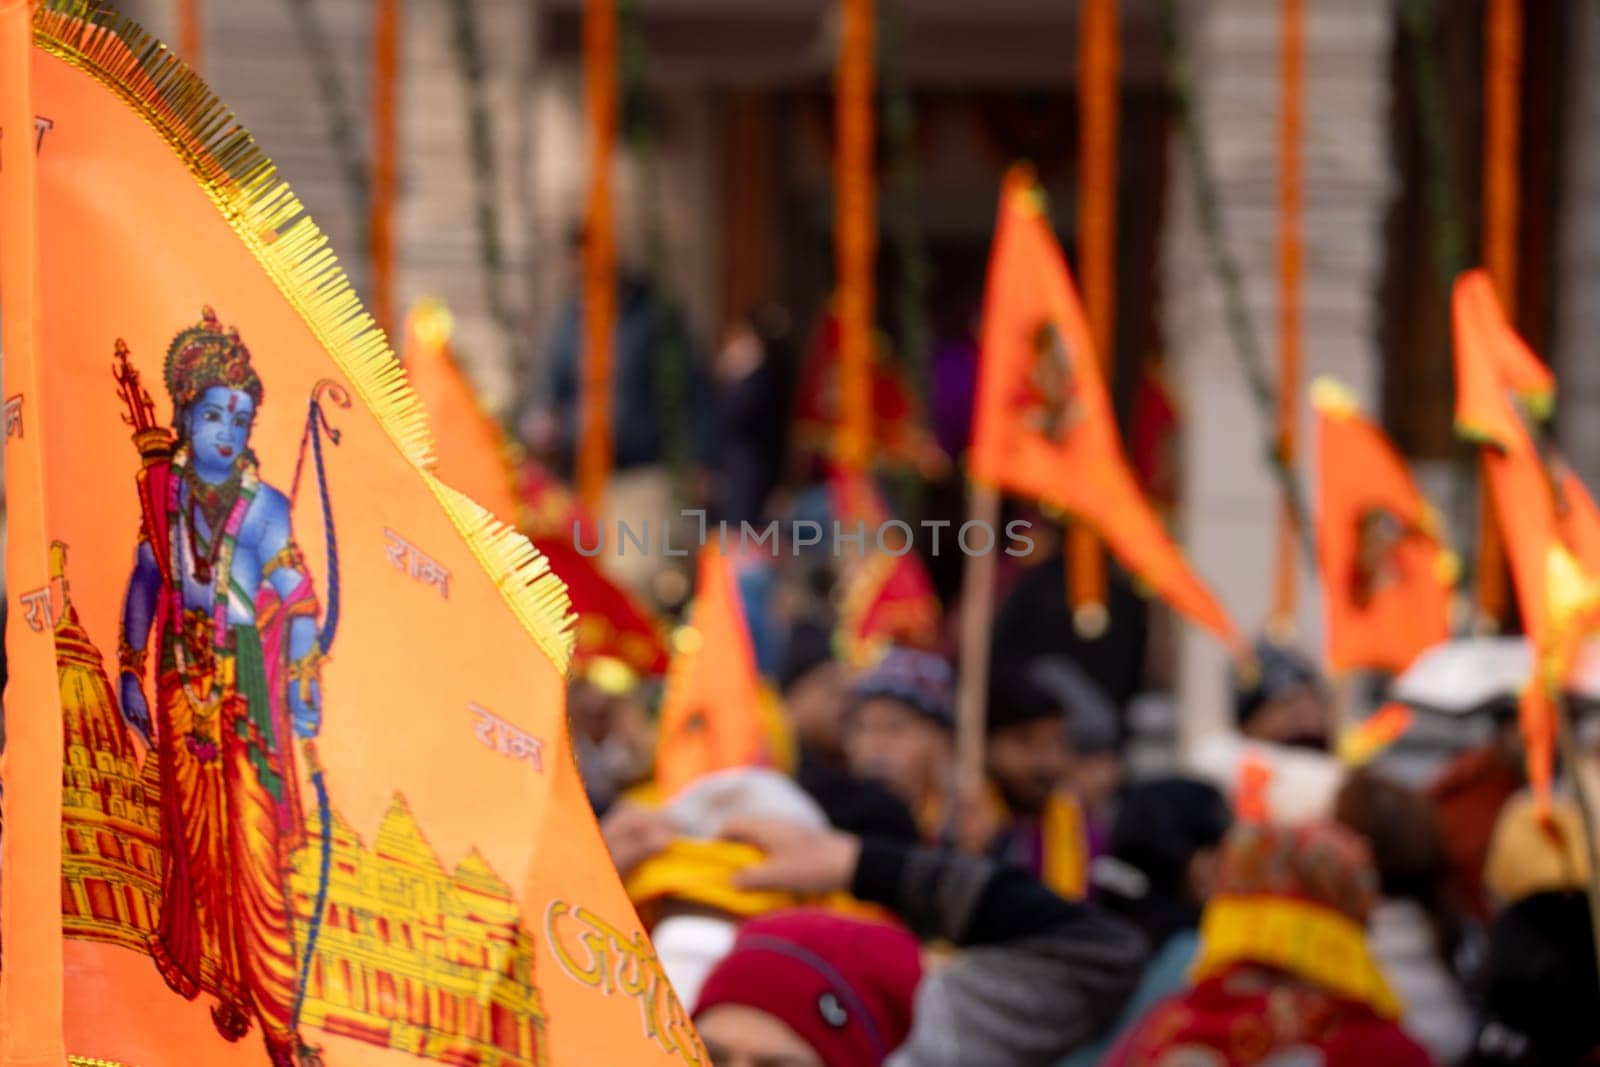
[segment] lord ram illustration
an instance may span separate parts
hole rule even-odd
[[[65,934],[145,952],[172,991],[188,999],[207,998],[218,1035],[235,1042],[257,1029],[271,1064],[308,1066],[322,1061],[305,1034],[312,1027],[452,1063],[532,1065],[545,1062],[545,1025],[533,976],[533,949],[508,886],[473,852],[451,873],[440,864],[398,793],[370,849],[334,813],[313,746],[325,711],[321,674],[338,629],[340,578],[323,444],[339,442],[324,406],[350,406],[342,386],[325,379],[310,394],[298,461],[287,493],[264,480],[250,440],[266,391],[241,335],[206,306],[198,322],[181,330],[167,349],[163,378],[173,407],[170,426],[161,425],[128,345],[116,341],[113,372],[140,459],[137,483],[141,517],[135,561],[124,595],[115,686],[71,604],[66,578],[67,546],[55,546],[55,642],[65,721],[63,893]],[[325,605],[294,535],[294,497],[315,477],[328,561]],[[385,916],[380,886],[405,886],[405,921]]]

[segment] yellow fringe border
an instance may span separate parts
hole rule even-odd
[[[131,19],[96,0],[41,0],[33,24],[35,46],[87,73],[128,103],[170,146],[203,187],[231,227],[334,360],[394,444],[417,469],[521,623],[564,676],[572,658],[575,619],[566,587],[527,539],[433,475],[434,449],[425,411],[383,333],[367,313],[321,231],[253,138],[198,74],[163,43]]]

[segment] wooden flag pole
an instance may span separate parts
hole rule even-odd
[[[379,327],[393,337],[395,324],[393,298],[394,276],[394,245],[393,222],[397,182],[397,106],[400,22],[400,0],[376,0],[374,13],[372,107],[373,144],[368,231],[371,274],[372,314]]]
[[[1515,322],[1519,196],[1519,116],[1521,100],[1522,0],[1489,0],[1485,16],[1483,204],[1483,260],[1508,319]],[[1496,629],[1507,608],[1508,586],[1503,541],[1487,490],[1481,498],[1477,571],[1479,628]]]
[[[616,314],[615,235],[612,159],[618,124],[618,31],[615,0],[585,0],[583,19],[584,78],[588,133],[587,198],[582,248],[582,281],[583,332],[578,449],[575,480],[583,510],[595,521],[603,521],[601,508],[614,457],[612,425],[613,335]]]
[[[1115,352],[1117,173],[1120,56],[1118,0],[1086,0],[1081,13],[1079,66],[1080,143],[1078,215],[1079,269],[1084,307],[1094,345],[1108,384],[1114,380]],[[1069,602],[1078,634],[1090,639],[1102,635],[1108,623],[1106,570],[1102,547],[1092,528],[1076,521],[1067,530],[1067,574]]]
[[[960,664],[957,698],[956,771],[958,796],[965,801],[979,796],[984,782],[985,746],[985,722],[998,543],[982,553],[966,556],[961,597],[960,642]],[[1002,504],[998,490],[975,482],[969,488],[969,522],[983,523],[990,532],[998,531]]]
[[[876,215],[874,196],[874,0],[841,0],[841,35],[835,83],[835,244],[839,326],[839,414],[834,454],[843,467],[851,471],[864,470],[871,462],[873,446],[872,367],[874,352]]]
[[[1282,463],[1292,470],[1298,451],[1298,426],[1302,349],[1301,306],[1302,248],[1302,156],[1305,0],[1284,0],[1281,24],[1281,94],[1278,239],[1279,265],[1279,342],[1280,370],[1278,386],[1277,447]],[[1291,501],[1286,498],[1280,501],[1276,556],[1275,591],[1269,631],[1281,641],[1293,633],[1296,609],[1298,514]]]

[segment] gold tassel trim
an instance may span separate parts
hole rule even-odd
[[[434,448],[424,409],[384,335],[362,305],[324,235],[254,139],[203,80],[166,45],[128,17],[94,0],[41,0],[34,19],[34,45],[89,74],[131,106],[175,150],[241,240],[330,355],[395,445],[418,470],[528,633],[564,675],[570,663],[575,637],[567,589],[532,544],[434,476]]]

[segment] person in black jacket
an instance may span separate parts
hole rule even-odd
[[[946,942],[957,949],[949,961],[924,976],[918,989],[910,1036],[885,1062],[890,1067],[954,1067],[971,1064],[1004,1067],[1051,1063],[1093,1040],[1115,1018],[1135,985],[1148,947],[1137,930],[1096,907],[1059,898],[1028,873],[987,860],[878,838],[862,838],[837,831],[819,831],[767,819],[734,819],[723,829],[725,837],[761,848],[767,859],[739,876],[741,887],[821,894],[842,890],[892,911],[924,942]]]

